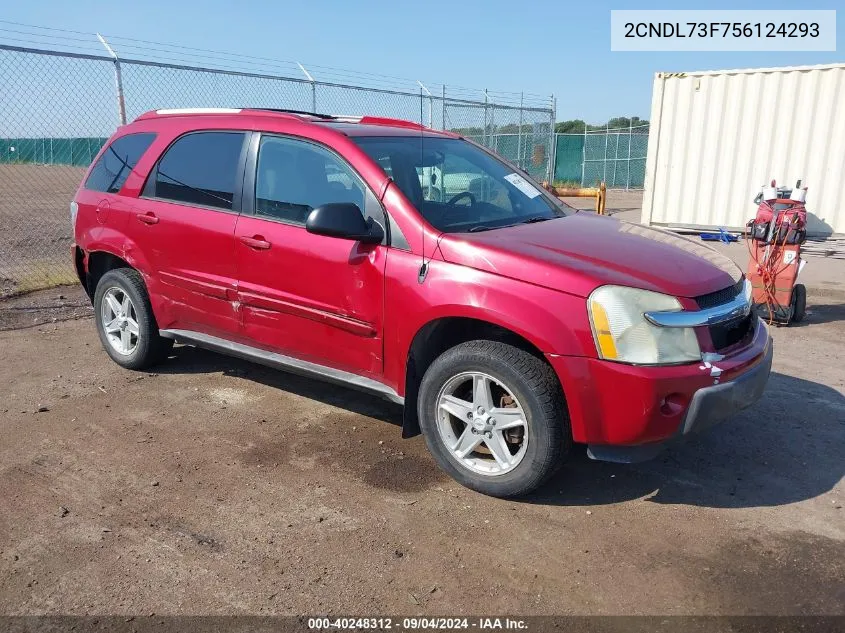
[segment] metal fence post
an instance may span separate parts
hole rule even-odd
[[[550,134],[549,132],[550,145],[548,155],[547,180],[549,183],[553,183],[554,178],[556,158],[556,140],[555,136],[556,106],[556,99],[553,93],[551,99],[550,126]]]
[[[584,141],[582,145],[582,162],[581,187],[585,186],[585,171],[586,161],[587,129],[587,125],[585,122],[584,129]]]
[[[483,142],[484,146],[489,148],[489,144],[487,140],[488,116],[488,92],[485,88],[484,112],[483,137]]]
[[[496,108],[495,103],[491,102],[490,119],[490,143],[494,152],[497,152],[497,148],[498,140],[495,130],[495,110]]]
[[[605,138],[605,147],[603,165],[603,174],[602,181],[606,182],[607,168],[607,153],[608,149],[609,127],[609,123],[606,123]]]
[[[611,186],[615,186],[617,169],[618,159],[618,152],[620,140],[620,134],[617,130],[617,138],[614,157],[613,175],[611,181]]]
[[[127,122],[125,108],[125,102],[121,68],[119,59],[117,55],[103,37],[98,32],[96,35],[99,40],[113,59],[115,72],[115,80],[118,109],[118,114],[120,125],[125,125]]]
[[[631,158],[632,136],[632,118],[629,121],[629,137],[627,159],[627,168],[626,191],[630,190],[630,180]]]
[[[446,119],[446,87],[444,83],[442,86],[442,128],[445,132],[447,126]]]
[[[434,97],[430,93],[428,98],[429,102],[429,113],[428,111],[429,119],[429,123],[428,127],[433,129],[433,107]]]
[[[431,128],[433,127],[432,122],[433,98],[432,94],[424,84],[418,80],[417,82],[422,90],[424,91],[428,97],[429,104],[428,111],[428,127]],[[423,124],[422,119],[419,123]]]
[[[301,63],[297,62],[297,64],[311,85],[311,104],[312,108],[310,112],[315,113],[317,112],[316,95],[316,83],[314,79],[311,74],[307,71]]]
[[[521,93],[520,100],[518,139],[517,166],[524,170],[524,162],[522,154],[522,132],[524,117],[523,107],[524,101],[524,93]]]

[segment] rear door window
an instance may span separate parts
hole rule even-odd
[[[192,205],[232,210],[240,157],[245,135],[243,132],[215,132],[192,132],[176,140],[164,154],[151,174],[144,192],[146,196]]]
[[[156,135],[152,133],[137,133],[125,135],[113,141],[102,154],[95,164],[85,183],[85,188],[91,190],[110,193],[117,193],[122,187],[132,170],[153,141]]]

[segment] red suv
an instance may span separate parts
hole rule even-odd
[[[166,358],[174,340],[370,391],[405,405],[403,436],[422,434],[440,466],[464,485],[487,494],[510,497],[534,490],[560,466],[573,442],[585,443],[592,458],[632,462],[653,456],[667,441],[710,425],[753,403],[763,392],[771,367],[772,345],[767,329],[750,310],[750,287],[735,264],[710,248],[667,232],[572,210],[542,189],[527,174],[471,141],[404,121],[370,117],[352,118],[258,109],[163,110],[147,113],[117,131],[93,164],[71,207],[75,230],[74,260],[79,277],[95,305],[97,330],[107,354],[124,368],[141,369]]]

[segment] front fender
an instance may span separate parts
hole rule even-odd
[[[471,318],[494,324],[517,334],[528,341],[543,353],[570,356],[595,356],[595,349],[587,314],[585,300],[581,297],[439,260],[429,261],[427,274],[422,284],[417,281],[421,258],[410,253],[392,251],[388,260],[386,273],[385,358],[385,378],[403,395],[405,390],[405,366],[414,337],[424,326],[438,319],[453,317]]]

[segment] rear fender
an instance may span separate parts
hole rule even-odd
[[[148,293],[155,318],[160,327],[166,327],[173,319],[170,301],[165,298],[162,292],[161,283],[152,266],[144,254],[131,239],[109,227],[98,227],[97,239],[92,239],[86,244],[88,257],[95,252],[102,252],[111,254],[125,261],[142,276]],[[88,258],[86,258],[86,273],[88,270]],[[92,296],[95,289],[91,289]]]

